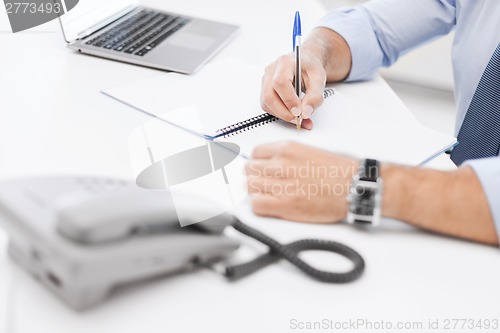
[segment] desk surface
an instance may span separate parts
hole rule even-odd
[[[358,282],[346,285],[328,285],[310,280],[284,263],[270,267],[243,281],[231,284],[209,270],[150,282],[120,290],[106,304],[82,314],[74,313],[31,278],[9,261],[4,250],[0,251],[0,332],[191,332],[286,332],[292,330],[294,322],[330,320],[338,322],[361,319],[379,322],[422,322],[424,329],[429,320],[463,318],[491,319],[500,317],[499,290],[500,271],[497,249],[425,233],[394,221],[387,221],[381,228],[368,232],[341,225],[334,226],[308,225],[270,219],[256,219],[244,204],[238,213],[248,222],[284,242],[306,237],[332,239],[351,245],[365,257],[368,266],[364,275]],[[158,71],[80,55],[66,49],[56,23],[52,22],[27,33],[16,34],[0,33],[0,41],[5,47],[0,56],[0,101],[0,179],[51,174],[84,174],[131,178],[127,139],[133,129],[148,118],[100,94],[100,89],[160,74]],[[147,2],[170,10],[241,24],[241,34],[216,57],[235,56],[262,67],[290,48],[290,22],[296,8],[301,10],[305,32],[309,30],[325,10],[316,2],[295,0],[245,1],[213,0],[208,4],[200,0],[170,1],[168,9],[160,0]],[[394,117],[413,117],[380,77],[371,82],[337,86],[343,92],[394,111]],[[306,257],[325,269],[325,260],[345,268],[347,263],[336,257],[314,253]],[[444,156],[433,162],[433,167],[450,168],[450,161]],[[3,250],[7,243],[6,235],[0,231],[0,245]],[[0,29],[8,30],[5,17],[1,17]]]

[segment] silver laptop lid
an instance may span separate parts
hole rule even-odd
[[[124,15],[138,6],[138,0],[109,0],[105,1],[99,0],[82,0],[71,10],[64,15],[59,17],[64,36],[67,42],[72,42],[79,38],[86,36]]]

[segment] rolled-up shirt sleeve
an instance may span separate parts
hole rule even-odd
[[[452,30],[456,22],[455,15],[456,8],[455,0],[374,0],[360,6],[332,11],[320,20],[316,26],[325,27],[338,32],[346,41],[350,48],[352,56],[352,65],[350,73],[346,80],[351,81],[367,80],[371,78],[381,66],[388,66],[395,62],[402,54],[421,44],[438,36],[444,35]]]
[[[495,225],[497,233],[500,239],[499,233],[500,229],[500,157],[496,157],[494,158],[488,158],[468,161],[463,164],[472,167],[476,174],[486,195]]]

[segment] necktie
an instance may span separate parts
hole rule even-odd
[[[481,78],[468,109],[457,138],[459,143],[453,150],[451,154],[452,161],[458,166],[467,160],[474,159],[497,156],[499,154],[500,140],[500,43],[496,49]]]

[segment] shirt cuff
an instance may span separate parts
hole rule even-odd
[[[366,10],[362,7],[346,8],[330,12],[317,23],[317,27],[324,27],[332,30],[336,32],[344,38],[350,48],[352,59],[351,71],[345,81],[358,81],[371,79],[383,63],[383,54],[381,50],[373,28],[371,24],[371,20]]]
[[[468,161],[463,164],[472,167],[476,174],[481,184],[486,195],[499,239],[500,239],[499,230],[500,232],[500,161],[500,157],[493,158],[488,158]]]

